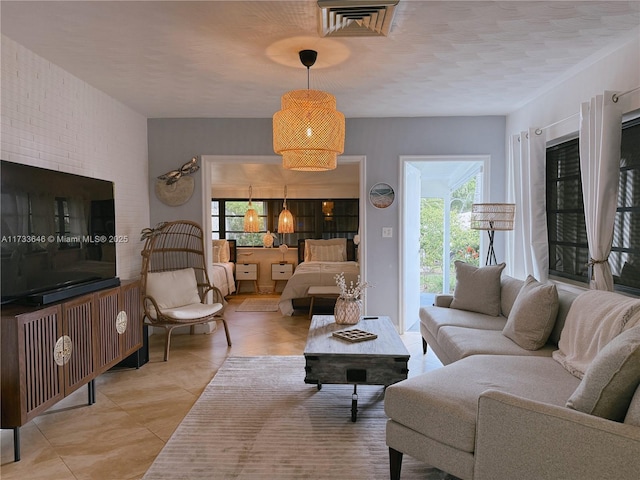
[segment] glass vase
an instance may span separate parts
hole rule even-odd
[[[358,323],[362,314],[362,301],[358,298],[348,298],[338,297],[335,305],[334,312],[335,324],[354,325]]]

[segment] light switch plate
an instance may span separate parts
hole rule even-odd
[[[382,237],[385,238],[391,238],[393,235],[393,231],[392,227],[383,227],[382,230]]]

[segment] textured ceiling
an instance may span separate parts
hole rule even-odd
[[[316,1],[185,1],[45,2],[1,1],[1,25],[2,33],[148,117],[271,117],[280,107],[280,95],[288,90],[307,87],[307,74],[297,58],[297,50],[308,48],[319,50],[318,64],[311,69],[311,87],[329,91],[337,97],[338,108],[348,117],[418,116],[507,114],[610,49],[640,35],[640,1],[467,1],[438,1],[400,0],[389,37],[323,38],[319,37]]]

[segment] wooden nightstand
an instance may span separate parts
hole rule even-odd
[[[236,294],[240,293],[239,292],[240,282],[245,281],[253,281],[255,290],[255,293],[259,293],[258,284],[257,282],[258,278],[258,263],[237,263],[236,266]]]
[[[292,276],[293,272],[293,264],[289,263],[272,263],[271,266],[271,279],[274,284],[273,290],[276,291],[278,281],[287,281]]]

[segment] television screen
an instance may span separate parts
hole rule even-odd
[[[1,289],[2,303],[25,300],[31,303],[46,303],[60,299],[72,295],[85,285],[111,285],[116,277],[115,248],[118,240],[115,229],[114,189],[113,182],[9,162],[2,159],[0,167],[1,193],[1,245]],[[78,292],[92,291],[89,287]],[[47,295],[52,292],[59,292],[53,295]]]

